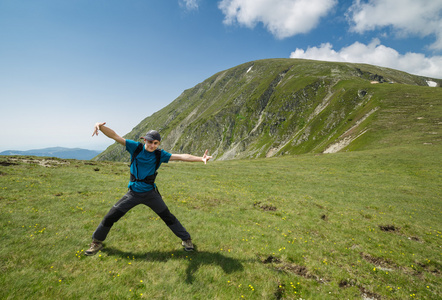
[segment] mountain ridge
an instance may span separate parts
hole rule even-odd
[[[40,149],[34,149],[22,151],[18,150],[7,150],[0,153],[0,155],[4,155],[8,156],[13,155],[17,155],[24,156],[22,155],[34,156],[38,156],[55,157],[63,159],[91,160],[99,154],[101,153],[101,151],[91,150],[79,148],[52,147]]]
[[[442,90],[437,87],[428,87],[428,81],[441,85],[442,80],[414,75],[392,69],[363,64],[315,61],[298,59],[267,59],[245,63],[217,73],[190,89],[185,90],[180,96],[164,108],[141,121],[125,138],[136,140],[150,129],[156,129],[163,135],[162,147],[170,152],[199,154],[208,149],[215,159],[223,160],[228,159],[254,158],[307,153],[325,153],[346,150],[359,150],[374,143],[368,145],[367,140],[382,138],[373,132],[377,119],[398,102],[412,106],[416,104],[400,101],[409,98],[405,95],[412,94],[419,98],[435,93],[438,98]],[[124,148],[117,145],[112,145],[97,157],[98,160],[128,160],[128,155]]]

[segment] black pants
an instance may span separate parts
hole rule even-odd
[[[118,221],[123,216],[131,209],[139,204],[143,204],[151,208],[161,218],[177,237],[183,240],[191,239],[190,235],[175,216],[171,213],[158,192],[154,190],[143,193],[137,193],[130,190],[110,209],[110,210],[103,219],[93,234],[92,239],[99,241],[104,241],[114,223]]]

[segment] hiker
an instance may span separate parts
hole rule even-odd
[[[154,182],[157,173],[156,171],[161,164],[171,161],[204,162],[204,164],[213,157],[207,155],[208,150],[206,150],[203,156],[199,157],[188,154],[172,154],[165,151],[157,149],[161,141],[161,135],[156,130],[150,130],[145,136],[139,138],[144,140],[144,146],[142,143],[122,138],[114,131],[108,127],[104,126],[107,123],[96,123],[94,129],[92,136],[98,135],[100,130],[105,135],[126,147],[126,149],[131,155],[132,161],[130,167],[131,178],[128,185],[129,189],[127,193],[110,209],[96,229],[92,236],[92,242],[89,249],[85,251],[85,255],[94,255],[103,248],[103,242],[106,238],[112,226],[131,209],[139,204],[143,204],[151,208],[166,224],[171,229],[174,234],[182,240],[182,245],[186,251],[193,251],[194,247],[190,235],[173,214],[169,210],[158,191]]]

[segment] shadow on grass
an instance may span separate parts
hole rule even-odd
[[[238,271],[244,270],[244,268],[240,261],[236,259],[224,256],[223,254],[204,251],[185,252],[184,250],[180,251],[151,251],[143,253],[126,252],[110,247],[106,247],[100,251],[111,256],[117,256],[123,259],[133,260],[134,258],[149,261],[162,262],[166,262],[170,260],[188,260],[189,264],[186,271],[186,283],[192,284],[194,280],[193,275],[202,265],[217,265],[221,267],[225,273],[229,274]]]

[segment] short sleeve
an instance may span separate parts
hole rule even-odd
[[[135,151],[139,144],[141,144],[141,143],[133,141],[134,140],[126,140],[126,150],[132,155],[133,155]]]
[[[164,150],[161,150],[161,155],[160,162],[168,163],[172,154]]]

